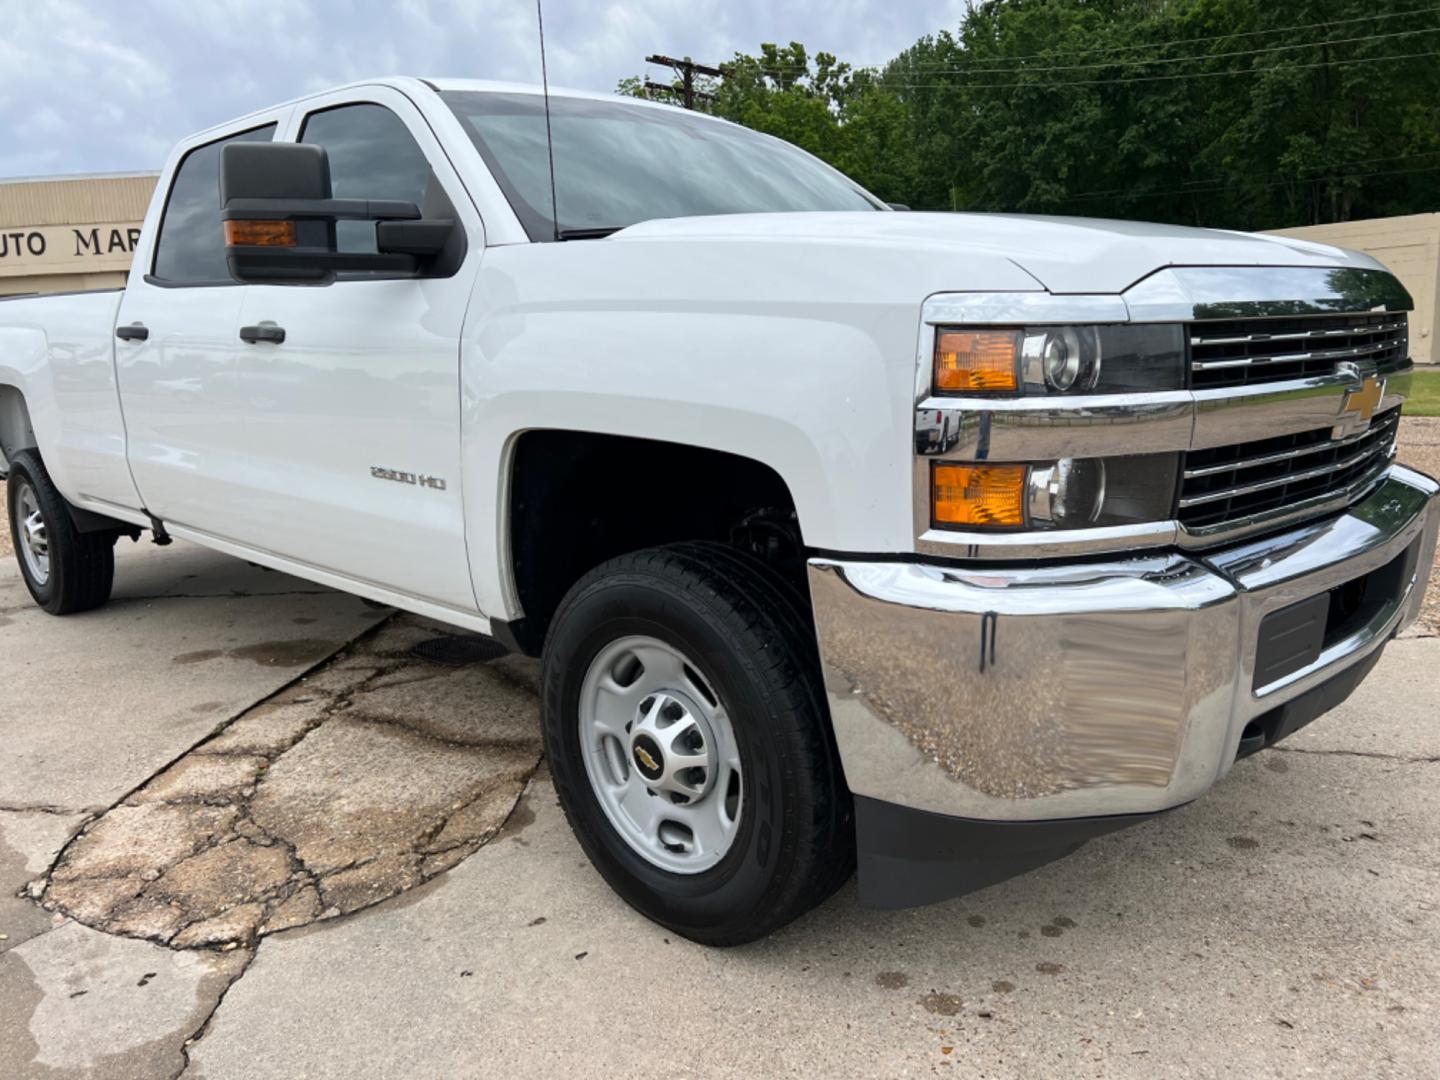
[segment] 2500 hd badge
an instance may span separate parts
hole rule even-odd
[[[444,478],[376,466],[371,466],[370,473],[373,478],[421,486],[443,492],[448,487]]]

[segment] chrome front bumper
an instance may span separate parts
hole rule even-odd
[[[1440,485],[1421,474],[1394,465],[1373,493],[1341,516],[1211,554],[1154,553],[1131,558],[1012,569],[943,566],[912,562],[811,559],[810,583],[833,723],[849,786],[855,794],[913,809],[996,823],[1153,813],[1188,802],[1215,784],[1231,768],[1248,724],[1371,657],[1417,616],[1434,557],[1440,514]],[[1254,686],[1257,644],[1264,616],[1387,566],[1413,546],[1416,572],[1360,626],[1350,626],[1309,665],[1267,685]]]

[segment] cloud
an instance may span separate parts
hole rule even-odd
[[[529,0],[82,0],[9,0],[0,37],[0,134],[0,176],[159,169],[167,148],[186,135],[243,114],[341,83],[393,73],[538,82],[540,73],[534,4]],[[857,63],[882,63],[924,34],[958,25],[966,0],[936,0],[899,4],[889,0],[632,0],[625,2],[546,0],[545,17],[550,78],[557,85],[609,91],[622,76],[645,72],[644,56],[659,52],[715,63],[768,42],[799,41]]]

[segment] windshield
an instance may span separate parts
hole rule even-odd
[[[761,212],[878,210],[882,206],[849,179],[791,145],[734,125],[678,111],[610,101],[554,96],[550,102],[555,164],[555,191],[559,231],[563,234],[613,230],[655,218]],[[463,124],[533,241],[554,239],[544,101],[540,94],[452,91],[441,95]]]

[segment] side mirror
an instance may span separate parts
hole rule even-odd
[[[227,144],[221,151],[220,183],[221,213],[229,271],[238,282],[326,284],[340,271],[386,272],[398,275],[415,273],[453,247],[459,226],[453,219],[425,220],[414,203],[387,200],[337,199],[332,196],[328,156],[324,148],[312,144],[244,142]],[[336,222],[340,220],[376,221],[377,252],[339,252],[336,239]]]

